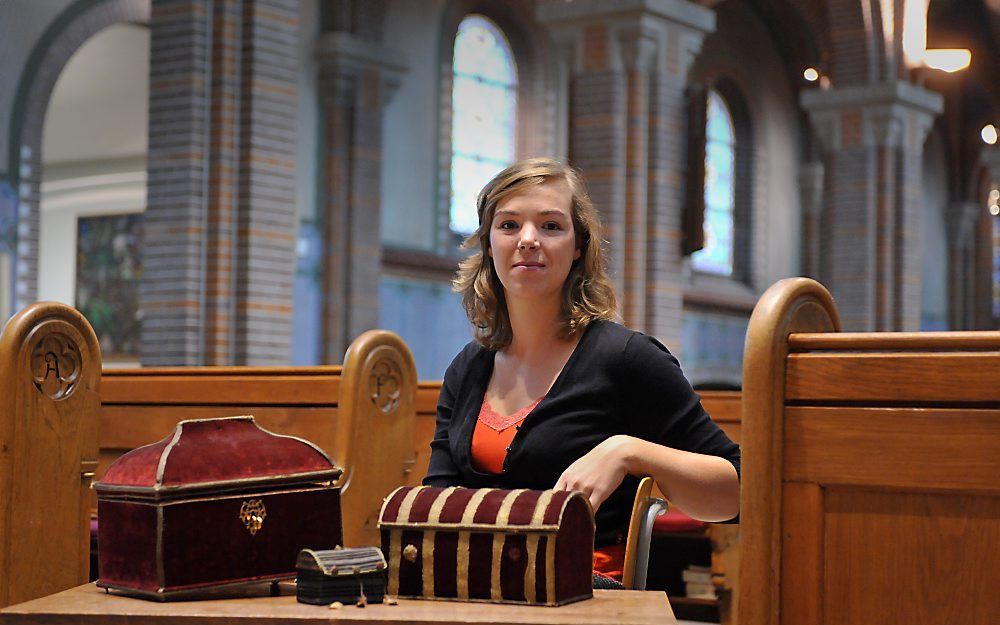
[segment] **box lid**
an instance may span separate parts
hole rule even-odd
[[[403,529],[417,527],[424,529],[516,533],[554,533],[558,531],[566,514],[571,512],[588,516],[592,525],[593,514],[588,498],[580,491],[477,489],[455,487],[405,486],[394,490],[384,501],[378,524],[379,529]]]
[[[304,549],[299,553],[296,564],[296,569],[300,575],[304,572],[320,573],[330,577],[338,577],[372,573],[387,569],[387,564],[381,551],[376,547],[359,547],[355,548],[339,548],[331,550],[320,550]]]
[[[252,416],[237,416],[227,418],[186,420],[178,423],[173,433],[158,442],[132,450],[114,462],[94,487],[102,497],[119,497],[160,499],[203,492],[221,492],[291,484],[336,480],[342,472],[321,449],[306,440],[273,433],[259,427]]]

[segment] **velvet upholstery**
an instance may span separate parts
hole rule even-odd
[[[479,489],[426,487],[402,487],[386,497],[379,521],[384,552],[389,564],[389,593],[410,597],[556,605],[592,596],[592,572],[594,520],[590,505],[584,494],[558,491]]]
[[[296,558],[302,549],[326,550],[342,545],[340,491],[330,480],[340,473],[316,446],[298,439],[275,435],[258,428],[250,417],[180,422],[171,437],[128,453],[109,468],[103,481],[97,484],[99,517],[99,585],[161,600],[180,597],[226,585],[294,577]]]
[[[117,460],[107,471],[98,488],[110,486],[127,486],[155,488],[284,476],[331,470],[331,460],[315,445],[295,438],[273,434],[257,426],[251,416],[218,419],[190,420],[180,422],[169,436],[155,443],[132,450]],[[157,473],[162,465],[162,474]]]

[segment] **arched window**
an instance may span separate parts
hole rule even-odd
[[[473,232],[478,225],[476,202],[478,192],[493,176],[514,161],[517,111],[517,71],[511,48],[504,34],[494,22],[482,15],[470,14],[461,21],[454,44],[453,69],[450,199],[450,226],[452,231],[464,235]]]
[[[724,100],[715,90],[708,92],[705,147],[704,208],[704,247],[692,254],[692,265],[697,270],[718,275],[729,276],[733,274],[734,263],[735,185],[735,156],[736,150],[733,118]]]

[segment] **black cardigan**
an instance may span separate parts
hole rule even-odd
[[[612,322],[598,321],[591,323],[548,393],[525,419],[512,442],[501,475],[476,471],[470,459],[472,436],[494,364],[495,353],[472,341],[458,354],[446,371],[437,407],[437,422],[425,485],[446,486],[547,489],[552,487],[565,468],[613,434],[626,434],[674,448],[724,457],[740,472],[740,450],[708,416],[672,354],[655,339]],[[619,488],[610,495],[597,512],[597,547],[624,541],[638,478],[627,476]]]

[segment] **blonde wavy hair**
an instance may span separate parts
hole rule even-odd
[[[580,257],[574,261],[563,287],[562,307],[563,317],[559,332],[560,337],[568,339],[597,319],[615,319],[617,315],[617,302],[613,287],[605,269],[605,247],[599,215],[588,194],[580,174],[574,169],[551,158],[542,157],[527,159],[513,164],[496,175],[480,192],[477,202],[479,226],[463,243],[463,248],[478,250],[461,262],[452,287],[462,295],[463,306],[470,321],[474,327],[476,340],[489,349],[500,350],[511,344],[513,336],[503,287],[488,252],[490,245],[490,232],[495,211],[501,201],[531,185],[536,185],[555,180],[565,180],[571,191],[571,216]]]

